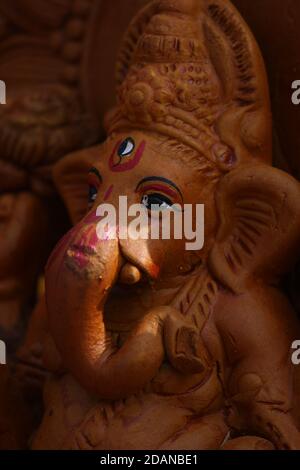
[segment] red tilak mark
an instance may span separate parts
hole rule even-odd
[[[110,170],[114,172],[123,172],[131,170],[139,163],[143,155],[146,145],[146,141],[142,141],[137,150],[135,154],[133,159],[126,161],[128,157],[122,158],[120,160],[120,164],[119,162],[116,166],[114,163],[114,159],[113,161],[114,156],[119,144],[117,144],[116,148],[110,158],[109,163]],[[123,159],[125,163],[122,163]]]
[[[116,153],[122,142],[123,141],[119,141],[115,146],[109,160],[109,166],[112,171],[115,165],[114,161],[114,157]],[[119,156],[120,160],[118,163],[118,166],[121,162],[121,158]]]
[[[115,185],[111,185],[106,192],[104,196],[104,201],[108,201],[107,200],[110,196],[112,193],[114,186]]]

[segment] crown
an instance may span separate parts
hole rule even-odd
[[[247,115],[247,131],[240,128],[238,133],[242,141],[240,146],[252,155],[269,146],[270,122],[266,118],[269,108],[268,95],[264,68],[258,67],[258,62],[262,63],[259,51],[247,27],[234,8],[223,0],[155,0],[134,19],[124,39],[117,66],[118,92],[118,105],[110,115],[107,124],[109,132],[134,128],[157,132],[179,141],[192,148],[210,159],[216,159],[213,149],[220,144],[222,129],[222,115],[227,114],[229,122],[236,121],[227,112],[234,109],[240,125]],[[255,122],[262,115],[265,122],[262,128],[250,120],[248,115],[255,111]],[[266,155],[261,152],[260,158],[266,159]],[[230,135],[227,144],[231,147]]]

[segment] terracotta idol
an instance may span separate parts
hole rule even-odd
[[[54,373],[45,388],[45,411],[43,420],[33,439],[32,449],[300,449],[298,369],[292,364],[292,342],[300,337],[300,323],[278,286],[280,278],[296,257],[300,240],[300,186],[291,176],[271,167],[271,114],[264,64],[254,39],[234,7],[227,0],[159,0],[150,3],[133,21],[125,37],[117,66],[118,86],[118,106],[106,117],[107,140],[101,145],[68,156],[55,167],[55,178],[75,225],[59,244],[49,260],[46,271],[46,301],[50,334],[53,342],[44,358]],[[153,206],[168,210],[175,204],[183,209],[185,204],[205,204],[205,244],[200,251],[187,250],[185,239],[139,239],[97,236],[97,207],[104,202],[119,208],[119,196],[127,196],[128,204],[142,204],[152,217]]]

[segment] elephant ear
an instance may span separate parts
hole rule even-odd
[[[53,173],[53,177],[55,185],[66,206],[72,223],[75,224],[80,221],[87,211],[88,205],[88,173],[95,160],[94,149],[88,149],[70,154],[65,157],[54,166]]]
[[[298,182],[286,173],[263,164],[256,164],[249,166],[243,166],[226,175],[220,183],[217,192],[217,204],[220,220],[220,227],[215,244],[210,254],[209,262],[212,272],[222,284],[236,293],[241,293],[252,282],[258,279],[267,283],[276,283],[282,273],[286,271],[297,257],[300,247],[300,186]]]
[[[237,10],[229,0],[202,0],[205,12],[204,31],[211,60],[223,87],[224,111],[220,116],[216,124],[216,128],[221,140],[234,150],[240,163],[259,161],[270,164],[272,160],[272,120],[268,82],[264,61],[257,43],[251,31]]]

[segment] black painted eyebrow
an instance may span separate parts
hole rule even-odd
[[[102,177],[100,173],[97,168],[93,167],[89,170],[89,174],[91,174],[91,173],[96,175],[100,181],[101,183],[102,181]]]
[[[142,184],[148,182],[155,181],[159,181],[164,182],[168,184],[174,188],[180,195],[182,199],[184,199],[180,190],[176,185],[175,183],[174,183],[170,180],[166,178],[157,176],[150,176],[152,177],[147,177],[145,178],[141,181],[140,182],[137,187],[136,190],[137,191]]]

